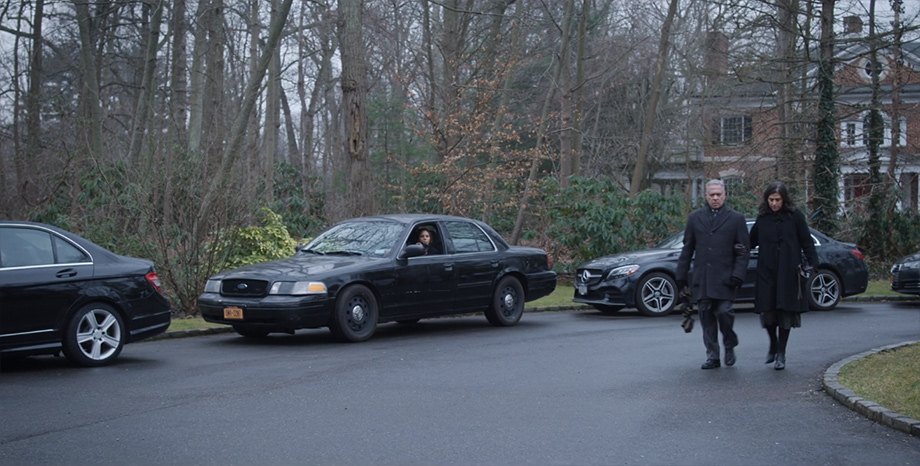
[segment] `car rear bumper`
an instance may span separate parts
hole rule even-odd
[[[314,328],[328,326],[331,314],[332,302],[327,296],[269,296],[262,298],[233,298],[223,297],[216,293],[205,293],[200,296],[197,303],[203,319],[208,322],[232,325],[256,326],[279,331],[291,331],[303,328]],[[225,317],[225,309],[229,307],[237,307],[242,309],[242,319]]]
[[[135,318],[131,321],[130,328],[130,334],[128,342],[133,342],[151,337],[166,332],[171,323],[171,310],[167,307],[165,310],[150,314],[146,314]]]
[[[527,293],[526,300],[529,302],[549,295],[555,290],[557,283],[557,273],[553,271],[547,271],[536,274],[531,274],[527,276]]]

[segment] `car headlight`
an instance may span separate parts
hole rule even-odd
[[[204,293],[220,293],[221,284],[221,280],[208,279],[204,288]]]
[[[905,262],[900,264],[900,268],[905,269],[915,269],[920,268],[920,261],[912,261],[908,262]]]
[[[632,265],[622,266],[615,268],[608,273],[606,279],[608,280],[627,277],[635,273],[641,266],[634,264]]]
[[[269,291],[269,294],[274,295],[301,295],[326,294],[327,288],[325,284],[321,282],[309,281],[302,281],[292,282],[281,281],[273,283]]]

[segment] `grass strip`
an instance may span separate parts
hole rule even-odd
[[[846,365],[840,370],[839,379],[840,383],[854,391],[857,395],[887,408],[915,419],[920,419],[920,343],[877,353]]]

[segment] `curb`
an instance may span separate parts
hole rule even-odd
[[[841,369],[848,364],[859,360],[874,354],[893,350],[905,346],[920,343],[920,341],[909,341],[876,348],[851,356],[835,363],[826,370],[823,379],[823,386],[826,392],[845,406],[874,421],[920,438],[920,420],[914,419],[903,414],[888,409],[870,400],[865,399],[859,396],[852,390],[839,383],[839,374]]]

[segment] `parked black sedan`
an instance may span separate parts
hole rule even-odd
[[[920,252],[918,252],[902,258],[895,263],[890,269],[891,277],[891,289],[896,292],[915,295],[920,295]]]
[[[521,319],[525,303],[553,293],[557,279],[545,251],[536,248],[512,246],[485,223],[461,217],[411,214],[356,218],[334,225],[287,259],[247,266],[210,277],[198,299],[198,306],[205,321],[231,325],[238,334],[249,337],[263,337],[272,332],[294,333],[297,329],[327,327],[340,340],[356,342],[372,337],[378,323],[393,321],[412,324],[422,318],[469,312],[483,312],[490,323],[497,326],[512,326]],[[432,239],[431,247],[421,245],[419,235],[424,229]]]
[[[164,332],[171,324],[170,302],[161,294],[158,276],[151,261],[117,255],[75,234],[50,225],[28,222],[0,221],[0,355],[64,354],[73,363],[85,366],[101,366],[113,362],[126,344]]]
[[[625,307],[636,308],[643,314],[649,316],[660,316],[669,314],[677,305],[677,288],[675,278],[678,258],[683,244],[683,231],[669,237],[650,249],[597,258],[579,266],[576,271],[574,296],[573,301],[588,304],[605,313],[614,313]],[[862,253],[856,245],[835,240],[824,234],[812,229],[812,236],[820,262],[809,283],[809,297],[810,307],[815,310],[829,310],[835,308],[842,297],[863,293],[868,285],[868,270]],[[751,253],[746,279],[736,298],[736,302],[752,302],[754,298],[754,286],[758,252],[755,248]],[[753,220],[747,220],[748,230],[753,226]]]

